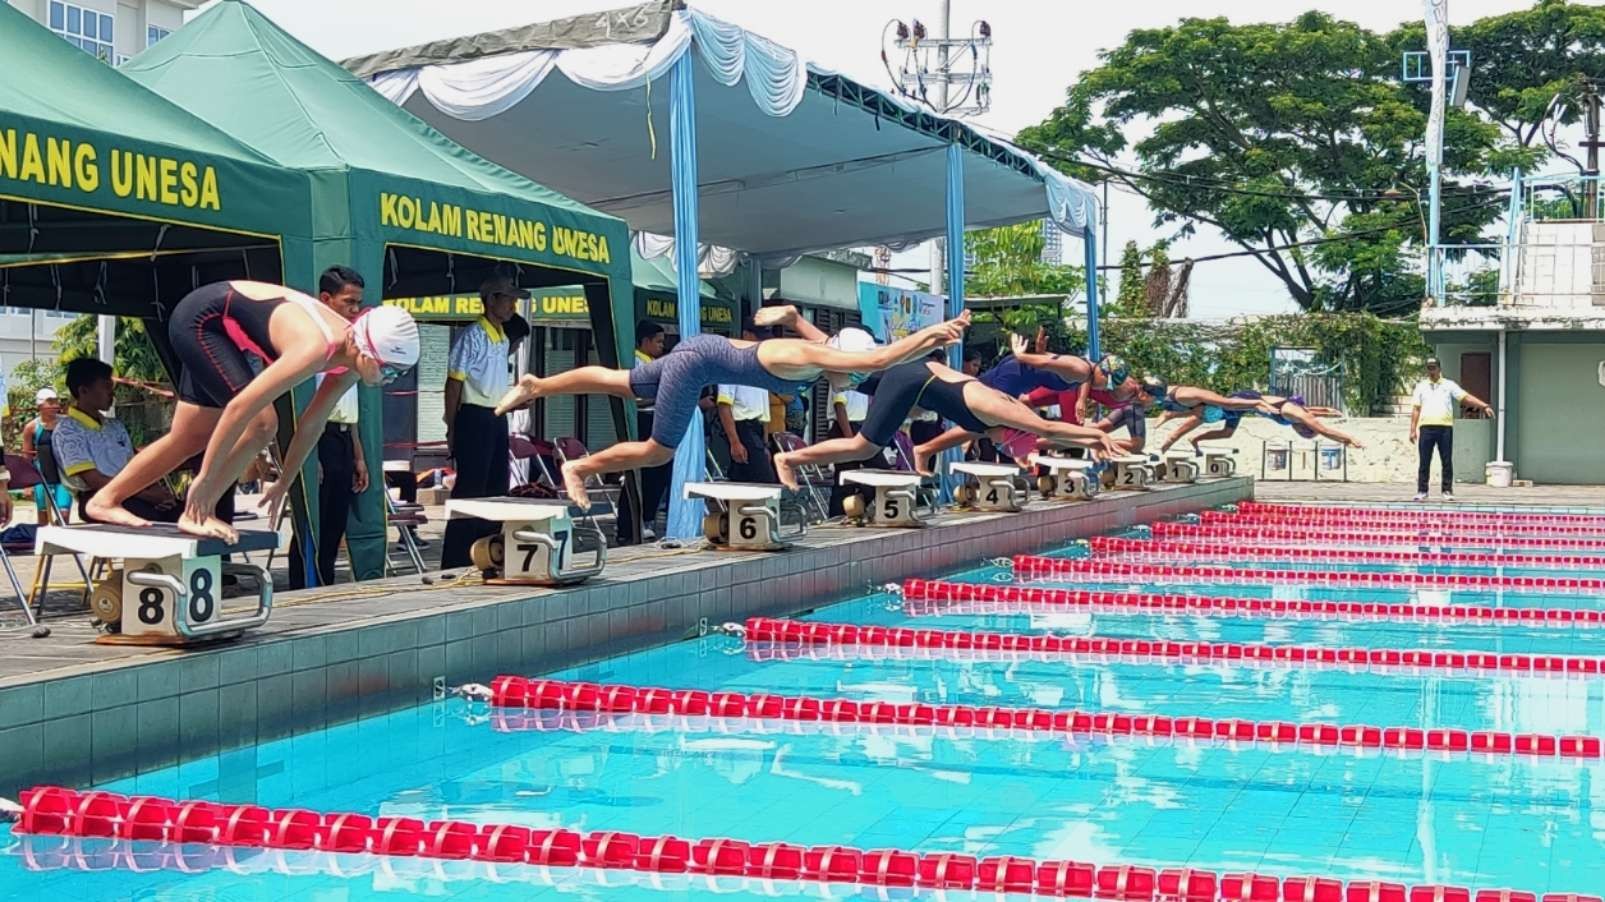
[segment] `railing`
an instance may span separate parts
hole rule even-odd
[[[1599,242],[1586,241],[1566,242],[1527,241],[1508,247],[1490,244],[1441,247],[1434,249],[1434,262],[1443,268],[1445,306],[1490,306],[1546,309],[1577,312],[1605,311],[1605,233]],[[1593,224],[1578,224],[1587,229]]]
[[[1602,177],[1577,174],[1525,176],[1520,183],[1521,213],[1524,220],[1530,222],[1559,221],[1605,221],[1605,192],[1602,188]]]

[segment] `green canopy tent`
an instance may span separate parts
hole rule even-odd
[[[171,102],[129,81],[110,67],[64,41],[10,6],[0,3],[0,54],[12,75],[0,81],[0,304],[142,318],[170,375],[178,370],[161,319],[195,285],[231,278],[252,278],[306,287],[312,263],[310,181],[304,174],[281,167]],[[306,530],[307,520],[298,516],[295,529]]]
[[[374,92],[364,81],[299,42],[243,1],[223,0],[124,66],[123,73],[241,139],[278,163],[311,174],[313,255],[306,276],[334,263],[350,264],[369,279],[368,301],[473,291],[492,270],[512,268],[525,286],[580,284],[585,288],[595,333],[614,337],[598,344],[608,365],[628,361],[632,338],[627,231],[622,221],[597,212],[469,152]],[[360,579],[383,575],[385,533],[381,483],[377,480],[354,507],[347,535],[354,572]],[[369,460],[382,460],[381,395],[376,389],[361,392],[361,437]],[[618,434],[628,435],[632,418],[622,401],[613,402]]]
[[[678,332],[676,277],[668,255],[648,259],[640,255],[632,246],[632,279],[634,286],[637,318],[658,322],[671,331]],[[734,337],[740,325],[736,302],[708,280],[700,280],[700,322],[703,330]]]
[[[0,80],[0,292],[8,305],[160,319],[196,283],[247,276],[305,284],[300,274],[310,269],[309,181],[305,176],[277,165],[174,104],[137,85],[7,5],[0,5],[0,54],[13,76]]]

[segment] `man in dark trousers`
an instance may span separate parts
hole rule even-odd
[[[509,489],[509,435],[506,417],[497,417],[493,411],[510,384],[509,362],[510,342],[503,327],[515,314],[517,301],[529,298],[529,292],[518,287],[511,277],[498,274],[486,280],[480,287],[484,316],[455,336],[450,350],[444,402],[448,452],[455,462],[456,476],[451,498],[462,499],[505,496]],[[494,524],[466,519],[448,520],[443,542],[441,567],[450,568],[470,565],[470,547],[475,540],[494,531]]]
[[[1479,409],[1488,417],[1494,416],[1492,407],[1442,375],[1440,361],[1433,356],[1425,362],[1427,378],[1417,384],[1412,395],[1411,442],[1419,442],[1419,460],[1416,502],[1427,500],[1433,450],[1437,450],[1440,464],[1443,501],[1453,501],[1453,424],[1456,408],[1462,405]]]
[[[672,481],[672,461],[662,465],[641,469],[642,541],[656,540],[654,525],[658,511]],[[637,365],[649,362],[663,355],[666,345],[666,331],[659,323],[643,319],[636,324],[635,361]],[[653,423],[653,406],[650,400],[637,400],[637,421],[638,435],[647,436],[651,434]],[[618,519],[618,539],[621,544],[625,541],[627,524],[633,517],[633,511],[628,509],[628,496],[625,497],[625,515]]]
[[[315,562],[318,585],[334,585],[336,563],[345,534],[354,496],[368,488],[368,474],[362,448],[356,432],[358,413],[357,391],[355,386],[340,399],[325,425],[316,450],[319,472]],[[319,298],[322,303],[346,318],[353,319],[360,313],[365,284],[361,275],[346,266],[329,267],[320,277]],[[305,568],[293,565],[289,568],[291,589],[306,588]],[[299,538],[291,542],[290,561],[299,561]]]

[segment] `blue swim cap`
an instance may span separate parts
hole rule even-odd
[[[1107,377],[1111,385],[1122,383],[1128,378],[1129,368],[1124,360],[1116,355],[1110,354],[1104,356],[1098,365],[1099,370]]]
[[[1162,406],[1168,396],[1168,384],[1160,377],[1149,375],[1141,379],[1141,391],[1152,399],[1151,406]]]

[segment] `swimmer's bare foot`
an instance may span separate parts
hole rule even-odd
[[[501,416],[514,410],[520,409],[532,403],[539,397],[540,379],[532,375],[526,374],[519,379],[518,383],[506,392],[495,409],[495,416]]]
[[[934,476],[934,471],[930,465],[934,459],[934,455],[921,453],[916,449],[913,463],[915,473],[923,477]]]
[[[562,465],[561,474],[570,502],[583,510],[589,510],[591,505],[584,475],[578,472],[575,466],[576,462],[571,461]]]
[[[119,504],[110,504],[102,500],[101,495],[98,493],[85,503],[85,512],[90,520],[105,524],[137,528],[147,528],[151,526],[150,521],[134,515]]]
[[[774,467],[777,477],[783,486],[793,491],[798,491],[800,487],[794,469],[788,460],[786,453],[776,453],[773,458]]]
[[[192,518],[189,513],[182,514],[176,524],[179,530],[190,534],[219,540],[231,545],[238,542],[238,533],[231,525],[214,516],[208,517],[204,520],[198,521]]]

